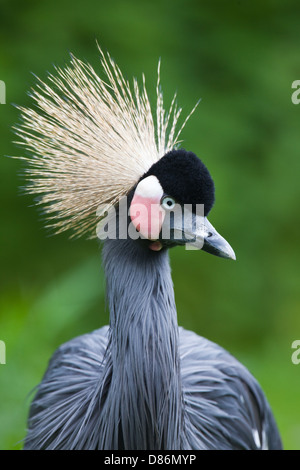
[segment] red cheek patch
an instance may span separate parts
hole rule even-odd
[[[129,212],[131,220],[136,229],[140,232],[142,236],[150,240],[157,240],[159,237],[163,221],[164,221],[165,213],[160,204],[160,198],[156,197],[144,197],[135,193],[131,203]]]

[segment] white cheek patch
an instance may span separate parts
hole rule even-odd
[[[162,197],[164,193],[164,192],[160,184],[158,178],[153,175],[152,175],[148,177],[140,181],[140,182],[137,186],[134,194],[145,198],[159,199],[159,202]]]
[[[140,182],[137,186],[129,210],[131,220],[136,229],[140,232],[142,236],[150,240],[158,240],[164,218],[165,212],[159,204],[164,193],[162,188],[158,180],[155,176],[151,175]]]

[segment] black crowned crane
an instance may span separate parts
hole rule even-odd
[[[178,138],[183,126],[176,131],[181,109],[177,108],[174,98],[168,111],[164,109],[158,74],[156,115],[155,124],[146,90],[144,76],[142,87],[134,80],[131,87],[114,61],[100,50],[102,64],[108,81],[101,80],[90,66],[71,56],[70,65],[63,69],[57,68],[47,83],[40,82],[32,93],[37,109],[22,109],[23,122],[16,130],[30,156],[23,157],[27,163],[28,191],[36,195],[57,233],[72,228],[75,235],[98,236],[103,242],[102,256],[106,278],[110,325],[71,340],[60,347],[53,355],[31,405],[25,449],[187,450],[194,449],[281,449],[281,441],[270,407],[258,383],[238,361],[218,345],[178,326],[168,252],[171,247],[178,245],[199,248],[221,257],[235,259],[233,250],[208,221],[207,216],[214,203],[214,186],[211,176],[202,161],[191,152],[178,148]]]

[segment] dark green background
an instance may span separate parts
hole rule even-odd
[[[182,134],[183,146],[199,155],[207,165],[216,183],[216,203],[209,220],[232,245],[238,255],[235,263],[202,253],[175,248],[171,254],[179,323],[219,343],[238,357],[259,380],[270,401],[287,449],[300,449],[300,367],[291,362],[291,343],[300,337],[299,292],[299,151],[300,107],[291,103],[292,82],[300,78],[300,8],[296,1],[161,1],[142,2],[138,0],[32,1],[0,0],[0,79],[5,81],[7,89],[7,105],[0,105],[1,225],[1,293],[0,339],[6,342],[8,364],[0,366],[0,449],[20,448],[25,432],[30,390],[40,381],[48,360],[58,345],[75,336],[92,330],[108,322],[104,299],[104,286],[99,247],[96,241],[69,240],[67,236],[48,237],[38,211],[32,207],[33,198],[19,195],[21,163],[4,155],[21,155],[21,150],[13,145],[12,125],[18,121],[18,112],[11,104],[30,105],[27,92],[35,82],[32,72],[44,79],[54,64],[63,65],[69,60],[69,51],[89,62],[101,73],[96,42],[109,51],[128,77],[146,75],[150,97],[154,102],[157,64],[160,56],[162,61],[161,81],[167,104],[176,90],[185,116],[198,99],[203,100]]]

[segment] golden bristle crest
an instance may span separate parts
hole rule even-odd
[[[108,53],[105,55],[100,48],[101,62],[107,81],[102,80],[91,66],[72,56],[70,64],[63,69],[56,67],[56,74],[49,74],[47,83],[40,80],[31,95],[36,105],[35,109],[20,107],[23,123],[15,128],[16,133],[22,140],[16,143],[23,145],[29,152],[30,156],[17,157],[26,161],[27,167],[25,171],[28,184],[25,189],[28,193],[38,195],[38,204],[43,205],[49,224],[58,233],[72,228],[73,236],[87,235],[91,237],[96,237],[96,227],[104,212],[127,194],[145,172],[166,153],[175,147],[182,129],[195,108],[191,112],[177,132],[176,128],[181,111],[175,104],[175,95],[168,112],[164,109],[162,93],[160,89],[160,63],[158,68],[156,121],[155,125],[146,89],[144,75],[141,89],[135,78],[131,86]]]

